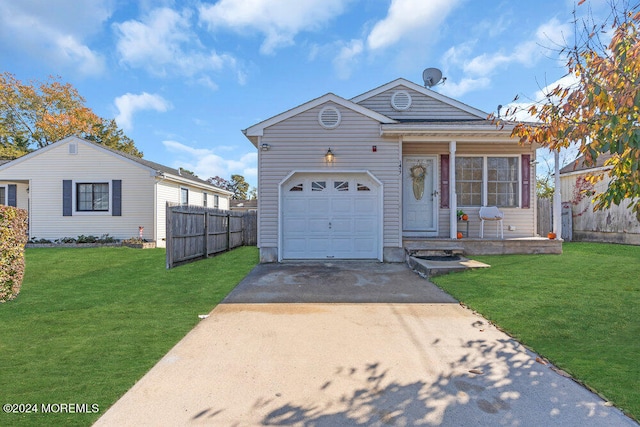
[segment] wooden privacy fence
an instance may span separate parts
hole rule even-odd
[[[166,268],[170,269],[178,265],[204,258],[241,246],[257,245],[257,214],[253,212],[238,212],[194,206],[174,205],[168,203],[166,209]]]
[[[537,232],[539,236],[546,237],[549,232],[553,231],[553,227],[552,198],[537,198]]]

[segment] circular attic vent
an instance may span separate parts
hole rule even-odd
[[[328,106],[323,108],[318,115],[318,119],[321,126],[328,129],[332,129],[337,127],[340,123],[341,117],[340,113],[337,108]]]
[[[394,109],[400,111],[408,110],[411,105],[412,99],[410,95],[407,91],[401,90],[403,91],[398,91],[393,94],[391,100],[391,104]]]

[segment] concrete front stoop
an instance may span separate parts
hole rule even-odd
[[[420,255],[407,253],[406,262],[411,269],[424,277],[428,278],[469,269],[482,268],[488,268],[490,265],[466,258],[460,255],[454,254],[452,255],[447,251],[445,256],[437,256],[441,254],[430,253],[425,256],[421,254]],[[432,256],[438,259],[432,260],[422,258]],[[449,261],[445,258],[451,258]]]

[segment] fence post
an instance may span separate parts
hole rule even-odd
[[[227,251],[229,251],[231,246],[230,238],[231,236],[231,224],[230,217],[231,217],[230,213],[227,213],[226,217],[227,219]]]
[[[208,247],[209,223],[209,212],[205,209],[204,216],[204,240],[203,244],[204,252],[204,257],[207,258],[209,257]]]
[[[166,205],[166,214],[165,225],[166,229],[165,231],[166,253],[166,269],[169,269],[173,267],[173,234],[172,230],[173,226],[173,216],[171,210],[170,204],[167,200]]]

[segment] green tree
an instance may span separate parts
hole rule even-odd
[[[609,175],[611,179],[607,189],[594,197],[595,209],[603,209],[629,199],[633,211],[640,215],[640,39],[639,35],[640,5],[619,8],[617,3],[613,2],[611,17],[612,37],[607,45],[601,42],[601,33],[606,32],[609,23],[594,24],[592,19],[588,21],[576,21],[576,43],[571,47],[566,47],[561,51],[566,57],[568,72],[577,77],[577,83],[571,88],[557,86],[548,93],[543,101],[528,108],[528,112],[540,120],[538,124],[520,123],[514,129],[512,135],[520,138],[522,143],[536,143],[556,151],[576,144],[579,153],[584,156],[587,165],[594,165],[598,156],[607,152],[613,155],[605,164],[612,167]],[[594,184],[602,176],[590,176],[589,180]],[[578,8],[586,1],[580,0]],[[517,112],[513,109],[508,114]]]
[[[44,147],[70,135],[77,135],[125,152],[141,157],[142,153],[137,150],[132,140],[125,136],[122,130],[118,129],[115,121],[102,119],[85,106],[85,100],[70,83],[62,84],[58,78],[51,77],[45,82],[32,81],[24,84],[9,72],[0,73],[0,147],[0,155],[14,158],[33,149]]]
[[[247,199],[247,192],[249,188],[249,184],[245,180],[245,179],[242,175],[234,174],[231,177],[231,187],[229,190],[233,192],[233,199],[239,200],[243,200]]]
[[[118,128],[115,119],[108,120],[106,119],[101,119],[92,125],[91,133],[84,136],[87,140],[99,143],[116,150],[131,154],[138,157],[142,157],[143,153],[138,150],[135,146],[134,141],[125,135],[122,129]]]

